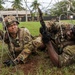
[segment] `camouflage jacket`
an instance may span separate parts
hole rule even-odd
[[[22,51],[24,47],[24,45],[29,43],[32,39],[31,35],[28,29],[26,28],[19,28],[18,33],[17,31],[17,36],[14,40],[11,36],[9,39],[7,32],[5,35],[5,43],[9,44],[8,45],[8,47],[10,51],[11,52],[15,51],[16,52]],[[9,35],[10,35],[10,34],[9,33]],[[10,43],[10,41],[11,41],[11,42]]]
[[[63,54],[59,55],[58,59],[59,57],[59,61],[61,66],[66,65],[68,65],[75,62],[75,35],[72,31],[73,25],[69,24],[59,23],[54,23],[49,26],[48,27],[48,31],[50,32],[52,40],[52,43],[57,53],[58,53],[60,49],[62,49],[62,53]],[[71,34],[70,35],[66,34],[70,31],[71,31]]]

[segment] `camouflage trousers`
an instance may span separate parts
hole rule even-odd
[[[75,63],[75,45],[70,45],[66,47],[65,47],[62,54],[60,55],[59,56],[59,61],[61,65],[62,66],[71,65],[69,64]]]
[[[24,48],[20,54],[13,60],[15,61],[16,60],[25,62],[27,58],[31,53],[33,51],[40,47],[43,43],[42,44],[41,37],[37,37],[36,39],[32,41],[25,45],[24,44]]]

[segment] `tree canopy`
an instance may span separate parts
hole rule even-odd
[[[13,9],[17,9],[20,10],[25,9],[21,6],[24,4],[20,3],[23,1],[19,0],[14,0],[13,2],[12,0],[12,5]]]
[[[33,10],[36,10],[40,4],[39,2],[38,4],[38,0],[34,0],[31,5],[32,8],[33,6]]]
[[[4,8],[2,4],[5,4],[4,0],[0,0],[0,10],[3,10]]]
[[[75,12],[75,7],[74,9],[75,5],[75,0],[71,0],[70,2],[65,0],[66,1],[62,0],[64,1],[61,1],[53,5],[54,6],[50,9],[49,10],[51,15],[55,15],[58,16],[62,14],[65,15],[67,15],[67,13],[72,14],[72,12]]]

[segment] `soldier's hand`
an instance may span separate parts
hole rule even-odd
[[[4,65],[9,67],[10,66],[15,66],[15,63],[11,60],[7,60],[3,62]]]
[[[41,35],[42,33],[42,39],[43,43],[48,43],[51,39],[50,33],[47,31],[45,31],[41,26],[40,31]]]

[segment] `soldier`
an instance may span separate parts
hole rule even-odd
[[[40,33],[42,34],[42,38],[44,45],[45,43],[48,50],[49,55],[54,65],[58,66],[56,67],[61,67],[65,65],[69,65],[73,63],[75,63],[75,24],[74,26],[69,24],[65,24],[65,25],[62,23],[61,22],[60,24],[55,22],[51,24],[50,22],[51,25],[49,27],[49,24],[47,28],[48,32],[48,33],[45,34],[45,37],[43,31],[45,30],[42,28],[40,28]]]
[[[27,58],[31,53],[32,51],[38,48],[42,45],[43,45],[42,40],[41,42],[41,37],[37,37],[36,39],[33,39],[28,29],[26,28],[20,28],[18,27],[19,23],[14,16],[8,16],[4,18],[5,30],[6,30],[5,37],[4,42],[5,40],[5,42],[8,46],[8,48],[10,52],[13,57],[13,60],[5,61],[4,64],[6,64],[8,66],[18,64],[21,60],[21,62],[25,63]]]

